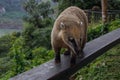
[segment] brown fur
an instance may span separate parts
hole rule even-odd
[[[71,49],[69,45],[70,45],[68,39],[70,37],[74,38],[76,40],[77,44],[77,48],[81,50],[83,50],[84,46],[86,42],[87,33],[86,35],[87,29],[87,22],[88,24],[86,16],[83,10],[79,9],[78,7],[72,6],[66,9],[59,15],[54,24],[51,35],[51,43],[54,50],[56,54],[57,57],[57,55],[59,56],[61,48],[66,48],[72,52],[71,56],[72,55],[74,54],[75,55],[74,51],[72,50]],[[81,41],[80,39],[81,37]]]

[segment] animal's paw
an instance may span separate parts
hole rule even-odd
[[[74,67],[75,65],[75,63],[70,63],[70,67]]]
[[[79,58],[83,58],[84,57],[84,53],[82,52],[80,52],[78,56]]]
[[[55,60],[55,64],[58,64],[62,61],[59,60]]]
[[[75,66],[76,62],[76,57],[71,57],[70,64],[71,67]]]

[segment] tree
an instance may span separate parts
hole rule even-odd
[[[44,54],[48,55],[49,52],[47,50],[48,47],[50,47],[49,42],[50,44],[50,37],[51,27],[50,27],[52,23],[52,21],[50,17],[48,16],[50,15],[49,10],[51,9],[50,7],[50,3],[47,3],[49,2],[42,4],[44,3],[40,3],[35,0],[28,0],[23,4],[25,11],[26,11],[28,15],[25,17],[24,22],[24,29],[21,36],[14,41],[12,46],[11,49],[10,53],[12,60],[13,61],[15,66],[14,66],[12,71],[14,72],[14,76],[16,74],[18,74],[31,68],[36,65],[40,64],[43,59],[43,56],[41,56],[45,53],[43,52],[47,52]],[[43,10],[43,9],[45,5],[47,6],[45,10]],[[45,15],[41,15],[44,14],[45,11]],[[41,59],[41,61],[37,61],[39,60]],[[43,48],[44,47],[46,48]]]
[[[24,2],[23,7],[27,13],[29,15],[25,17],[25,21],[31,23],[29,24],[33,24],[35,28],[36,27],[40,28],[44,27],[43,21],[45,18],[49,18],[50,20],[50,15],[54,12],[53,9],[52,9],[49,1],[47,2],[41,2],[34,0],[28,0]]]
[[[119,7],[120,3],[120,0],[108,0],[108,9],[111,10],[120,10],[120,5]]]
[[[24,28],[25,26],[23,33],[22,31],[23,43],[24,43],[23,48],[27,50],[25,50],[26,56],[27,59],[31,59],[33,58],[32,53],[32,49],[39,48],[37,47],[43,46],[47,48],[51,47],[50,46],[50,34],[51,30],[50,32],[51,29],[49,28],[52,24],[52,20],[50,16],[48,15],[50,15],[54,12],[53,11],[50,6],[50,2],[41,2],[34,0],[28,0],[24,2],[23,6],[28,15],[24,18],[24,25],[25,23]]]
[[[107,23],[107,0],[101,0],[102,10],[102,18],[103,24]]]
[[[77,6],[81,8],[82,9],[92,9],[92,7],[96,5],[100,6],[99,2],[100,4],[100,0],[94,0],[96,1],[90,0],[58,0],[59,4],[59,8],[58,6],[59,10],[59,12],[61,12],[66,8],[70,6]]]
[[[95,1],[91,0],[55,0],[53,1],[58,1],[59,5],[58,10],[59,8],[59,13],[63,11],[65,9],[70,6],[77,6],[81,8],[82,9],[92,9],[93,6],[99,6],[101,9],[101,3],[100,5],[101,1],[102,0],[93,0]],[[115,9],[119,10],[120,8],[119,4],[120,6],[120,0],[108,0],[109,5],[108,3],[108,8],[109,10],[113,9],[112,10],[114,9],[117,10]]]

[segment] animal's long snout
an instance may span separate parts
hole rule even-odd
[[[80,51],[79,47],[74,47],[75,53],[77,55],[78,55]]]
[[[73,39],[71,40],[72,46],[73,49],[72,49],[75,55],[76,55],[80,52],[80,48],[77,42],[78,41],[76,41]]]

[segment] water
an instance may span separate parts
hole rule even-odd
[[[10,34],[13,32],[18,32],[22,30],[18,29],[0,29],[0,37],[5,35]]]

